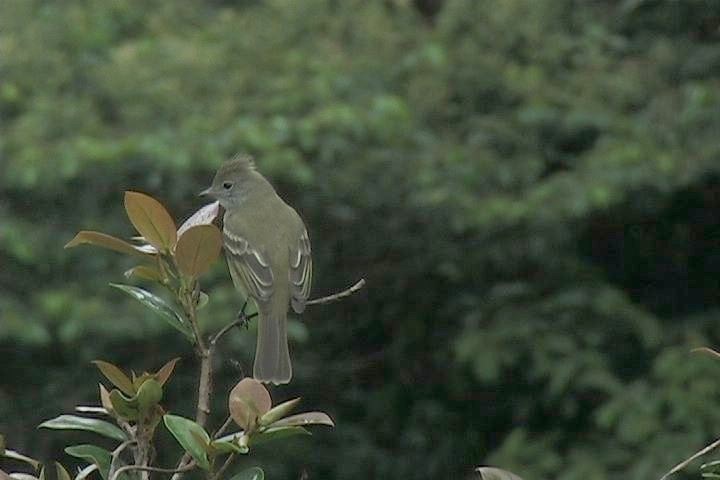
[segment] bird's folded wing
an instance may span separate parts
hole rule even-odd
[[[223,234],[226,253],[229,267],[234,284],[248,295],[258,300],[268,300],[274,290],[273,273],[268,262],[259,251],[252,247],[243,237],[224,231]]]
[[[312,268],[311,249],[309,237],[306,229],[304,229],[296,247],[290,247],[290,263],[289,278],[291,290],[291,302],[293,310],[297,313],[302,313],[310,293],[312,278]]]

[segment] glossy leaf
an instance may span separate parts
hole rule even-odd
[[[38,428],[44,428],[60,430],[80,430],[93,432],[106,437],[122,441],[127,440],[125,433],[116,426],[105,421],[93,418],[88,418],[71,415],[62,415],[53,419],[41,423]]]
[[[177,243],[175,254],[176,259],[179,270],[185,275],[192,277],[196,277],[208,271],[212,264],[216,261],[220,254],[222,247],[222,235],[219,229],[213,225],[199,225],[190,228],[182,234]]]
[[[212,224],[219,215],[220,213],[220,206],[218,201],[204,206],[197,211],[180,226],[177,233],[178,237],[181,237],[183,233],[192,227],[199,225],[205,225]]]
[[[245,470],[233,476],[230,480],[264,480],[265,476],[264,477],[264,472],[261,468],[257,467],[252,467]]]
[[[102,405],[109,413],[113,413],[114,409],[112,403],[110,399],[110,395],[106,388],[101,384],[99,384],[99,390],[100,400]]]
[[[110,392],[109,397],[114,412],[118,416],[127,420],[136,420],[139,415],[137,400],[135,397],[129,398],[125,397],[119,390],[114,389]]]
[[[188,322],[161,298],[145,290],[138,287],[127,285],[110,283],[111,286],[124,292],[160,316],[170,325],[185,335],[188,339],[193,340],[194,338],[192,330]]]
[[[259,418],[270,410],[271,406],[271,398],[265,386],[260,382],[252,378],[243,378],[231,391],[229,396],[228,403],[230,414],[235,422],[241,427],[246,430],[250,430],[254,428]]]
[[[522,480],[520,477],[508,471],[492,467],[480,467],[475,470],[479,473],[482,480]]]
[[[179,443],[195,460],[198,465],[205,470],[209,470],[210,466],[209,460],[207,454],[207,447],[210,442],[210,438],[206,431],[199,425],[193,421],[180,416],[172,415],[168,414],[163,417],[165,425]]]
[[[56,472],[56,479],[59,480],[72,480],[70,475],[63,465],[58,462],[55,462]]]
[[[307,412],[289,416],[277,421],[273,425],[274,427],[287,426],[299,426],[316,424],[319,425],[325,425],[334,427],[335,425],[331,418],[326,414],[322,412]]]
[[[98,470],[98,469],[97,465],[93,464],[87,466],[78,472],[74,480],[83,480],[87,478],[90,474]]]
[[[1,456],[7,458],[26,463],[32,466],[36,470],[40,468],[41,464],[39,461],[32,458],[10,449],[5,449]]]
[[[161,401],[163,396],[163,389],[159,382],[153,378],[149,378],[142,383],[137,394],[138,405],[140,412],[147,413]]]
[[[176,357],[168,362],[159,369],[155,376],[156,379],[162,387],[166,383],[172,374],[174,370],[175,366],[180,359],[180,357]]]
[[[103,407],[89,406],[76,406],[75,409],[76,412],[81,413],[91,414],[106,415],[109,413],[107,409]]]
[[[11,478],[15,480],[38,480],[38,477],[25,473],[18,472],[14,472],[9,474],[9,478]],[[0,473],[0,478],[2,478],[1,474]]]
[[[71,248],[79,245],[88,244],[98,246],[122,253],[132,255],[144,257],[148,257],[150,253],[146,252],[135,246],[125,241],[104,233],[93,231],[80,231],[75,237],[66,244],[64,248]]]
[[[136,390],[138,390],[141,385],[148,379],[153,377],[153,375],[147,372],[145,372],[141,375],[138,378],[133,370],[132,373],[132,382]]]
[[[260,418],[260,425],[267,426],[285,417],[293,411],[302,399],[298,397],[282,403],[272,408]]]
[[[240,446],[237,442],[217,440],[210,443],[210,448],[218,452],[223,453],[235,453],[246,454],[249,450],[247,446]]]
[[[227,434],[215,440],[217,441],[221,441],[221,442],[225,441],[232,442],[238,442],[240,438],[244,433],[244,431],[240,431],[229,434]]]
[[[96,360],[92,362],[111,383],[125,393],[129,395],[135,395],[136,390],[130,378],[116,366],[108,362],[100,360]]]
[[[134,276],[140,278],[147,280],[159,282],[163,281],[162,275],[156,268],[146,265],[138,265],[124,272],[124,276],[127,278],[130,278]]]
[[[88,461],[96,465],[103,479],[108,480],[108,474],[111,463],[111,454],[109,451],[94,445],[85,444],[81,445],[76,445],[65,448],[65,451],[68,455]]]
[[[251,438],[251,444],[254,445],[265,443],[270,441],[288,438],[301,435],[310,436],[312,433],[303,427],[297,426],[282,426],[280,427],[271,427],[259,433],[254,434]]]
[[[172,218],[162,204],[150,196],[137,192],[129,191],[125,193],[124,203],[127,214],[131,222],[136,229],[145,239],[150,244],[160,250],[170,251],[174,246],[177,240],[176,226]]]

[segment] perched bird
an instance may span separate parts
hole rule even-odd
[[[312,276],[311,247],[306,227],[297,212],[280,198],[273,187],[257,170],[251,156],[237,156],[222,165],[216,173],[211,187],[200,194],[214,197],[225,208],[223,235],[227,262],[235,287],[248,299],[252,299],[256,304],[259,316],[257,345],[252,376],[261,381],[276,384],[288,383],[292,376],[287,337],[287,315],[290,307],[298,314],[302,313],[310,292]]]

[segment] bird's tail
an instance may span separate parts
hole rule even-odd
[[[275,312],[271,304],[264,308],[260,307],[258,327],[257,345],[253,371],[254,378],[265,383],[281,384],[288,383],[292,376],[292,370],[288,347],[287,332],[287,314],[286,307],[279,311]]]

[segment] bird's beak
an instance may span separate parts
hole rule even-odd
[[[210,196],[212,193],[212,187],[211,187],[202,191],[197,195],[201,197]]]

